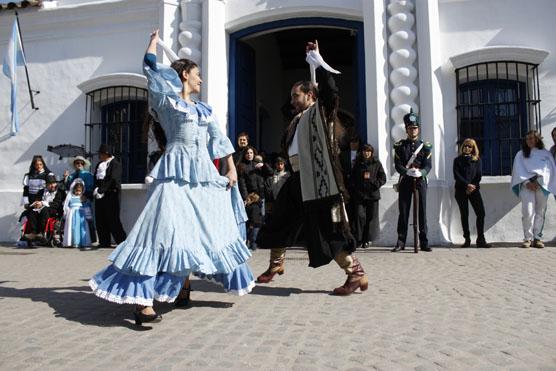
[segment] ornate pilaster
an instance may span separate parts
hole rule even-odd
[[[202,65],[202,31],[203,9],[203,2],[206,0],[181,0],[181,5],[182,21],[179,26],[180,30],[178,39],[180,44],[180,48],[177,55],[181,58],[187,58],[193,60],[200,66]]]
[[[388,24],[390,35],[388,39],[389,51],[389,62],[391,67],[390,80],[392,87],[390,94],[390,98],[392,102],[391,117],[393,124],[391,131],[392,140],[397,141],[405,138],[405,128],[403,122],[403,116],[411,110],[418,113],[418,107],[416,100],[418,93],[418,88],[414,83],[417,77],[417,69],[413,66],[418,54],[414,46],[416,37],[413,27],[415,22],[414,9],[414,4],[409,0],[391,0],[387,8],[389,13]]]

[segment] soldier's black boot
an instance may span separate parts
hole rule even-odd
[[[393,252],[397,252],[401,250],[405,250],[405,243],[403,241],[399,240],[398,240],[395,247],[390,251]]]
[[[492,245],[488,243],[484,237],[485,236],[481,236],[477,238],[476,242],[476,246],[479,248],[490,248]]]
[[[432,248],[430,246],[429,248],[428,242],[421,242],[420,245],[420,250],[423,251],[428,252],[432,252]]]

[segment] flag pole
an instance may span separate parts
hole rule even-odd
[[[40,91],[33,91],[31,88],[28,70],[26,61],[25,59],[24,67],[27,80],[28,90],[29,92],[32,109],[36,110],[40,109],[39,108],[35,106],[34,100],[33,93],[34,92],[39,95]],[[21,34],[21,29],[17,10],[15,10],[16,21],[18,26],[19,36],[23,52],[25,54],[24,46],[23,42],[23,38]]]

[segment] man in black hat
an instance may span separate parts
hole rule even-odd
[[[430,171],[432,167],[431,157],[432,155],[432,144],[419,139],[420,125],[420,121],[419,116],[412,112],[404,116],[403,120],[406,128],[407,138],[397,142],[394,144],[395,156],[395,168],[400,175],[400,179],[398,184],[399,200],[398,204],[399,208],[399,215],[397,228],[398,238],[397,243],[392,252],[404,250],[405,246],[408,228],[408,221],[412,198],[414,181],[416,182],[416,189],[418,193],[419,223],[419,232],[420,250],[429,252],[433,250],[428,246],[427,231],[426,208],[427,175]]]
[[[111,236],[115,241],[117,245],[126,239],[126,233],[123,228],[120,218],[120,200],[122,169],[121,164],[113,157],[112,152],[106,144],[102,144],[99,148],[98,152],[100,160],[95,169],[94,175],[95,181],[95,189],[93,193],[96,199],[95,204],[95,220],[99,241],[99,247],[111,247]]]
[[[65,192],[58,188],[58,183],[56,178],[52,173],[46,176],[46,187],[40,201],[36,201],[27,206],[27,220],[28,225],[26,229],[25,239],[29,240],[40,239],[44,240],[45,236],[44,234],[48,218],[53,217],[61,217],[63,213],[63,208],[65,197]]]

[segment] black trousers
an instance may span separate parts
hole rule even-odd
[[[480,190],[477,190],[468,195],[463,189],[456,189],[455,196],[460,212],[463,235],[465,239],[470,239],[469,220],[469,203],[470,203],[476,215],[477,240],[484,240],[484,232],[485,210]]]
[[[309,255],[309,266],[316,268],[329,263],[341,251],[353,252],[355,248],[355,241],[350,240],[349,236],[345,236],[332,222],[331,211],[332,205],[338,200],[325,199],[303,203],[302,198],[301,185],[299,172],[295,172],[286,181],[280,191],[266,222],[261,228],[257,237],[257,244],[259,248],[265,249],[295,247],[306,247]]]
[[[426,215],[426,208],[427,186],[426,180],[422,178],[416,178],[407,176],[403,176],[400,181],[399,186],[399,215],[397,229],[398,239],[404,243],[406,242],[408,227],[409,215],[412,203],[413,189],[413,185],[414,179],[416,179],[416,186],[418,194],[418,204],[419,210],[418,214],[419,226],[419,240],[422,247],[428,246],[427,231],[428,231]]]
[[[353,233],[358,245],[362,245],[375,239],[378,214],[378,200],[364,200],[360,201],[353,201],[350,206],[352,212],[351,214]]]
[[[46,224],[49,217],[57,215],[55,210],[50,210],[49,207],[44,207],[38,212],[31,210],[27,210],[27,219],[28,227],[26,227],[26,233],[41,233],[45,232]]]
[[[119,192],[115,192],[109,191],[104,194],[104,197],[95,201],[95,220],[100,246],[110,246],[112,236],[117,245],[126,239],[126,233],[123,228],[120,218],[120,196]]]

